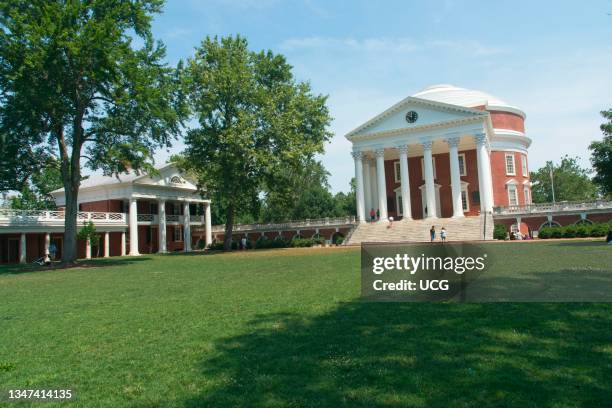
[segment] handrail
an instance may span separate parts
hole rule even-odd
[[[506,215],[521,214],[544,213],[572,211],[598,209],[612,209],[612,200],[596,200],[592,201],[567,201],[554,203],[542,203],[523,205],[505,206],[495,207],[493,210],[494,215]]]
[[[236,224],[233,229],[234,232],[247,231],[263,231],[278,230],[302,228],[325,227],[345,225],[352,225],[356,224],[356,220],[355,216],[348,216],[344,217],[299,220],[276,223]],[[226,226],[222,224],[212,226],[211,230],[214,232],[224,232]]]
[[[65,212],[56,210],[20,210],[0,208],[0,220],[8,220],[12,222],[29,223],[38,223],[48,221],[65,221]],[[123,213],[107,212],[89,212],[79,211],[77,214],[77,221],[101,221],[115,223],[125,223],[127,219],[127,214]]]

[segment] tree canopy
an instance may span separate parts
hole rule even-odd
[[[152,171],[152,154],[155,148],[169,146],[171,139],[179,134],[183,109],[177,72],[164,64],[165,46],[153,40],[150,27],[153,14],[161,12],[162,0],[100,0],[86,1],[38,0],[0,0],[0,152],[14,154],[14,158],[3,158],[2,188],[11,188],[10,177],[23,177],[29,173],[28,168],[46,168],[49,157],[57,161],[66,195],[66,218],[64,248],[64,262],[72,262],[76,257],[76,224],[77,202],[82,166],[101,170],[107,174],[143,169]]]
[[[186,148],[177,164],[197,175],[198,184],[226,215],[225,248],[229,248],[233,226],[237,214],[259,213],[261,195],[273,190],[280,196],[289,191],[287,173],[297,173],[318,153],[322,152],[324,143],[332,136],[327,129],[330,119],[325,96],[313,94],[309,84],[294,80],[292,69],[283,56],[274,54],[270,51],[250,52],[246,38],[238,37],[206,38],[186,65],[183,85],[198,126],[188,131],[185,138]]]
[[[600,126],[603,133],[603,140],[592,142],[589,147],[591,151],[591,162],[596,174],[593,180],[599,187],[603,195],[612,198],[612,109],[600,112],[607,121]]]
[[[592,200],[597,198],[597,188],[589,176],[591,170],[582,168],[578,164],[577,158],[566,156],[562,157],[560,162],[557,166],[551,161],[536,171],[530,173],[530,178],[533,183],[532,190],[532,199],[534,203],[548,203],[553,201],[550,172],[551,166],[553,170],[553,178],[555,197],[555,201],[571,201]]]

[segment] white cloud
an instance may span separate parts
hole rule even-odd
[[[401,54],[422,51],[445,50],[477,56],[487,56],[502,53],[505,49],[485,45],[477,41],[471,40],[467,41],[455,40],[437,40],[417,41],[416,39],[404,37],[400,38],[374,37],[359,39],[348,37],[343,38],[314,36],[310,37],[292,38],[283,41],[280,45],[280,50],[292,52],[303,51],[338,51],[372,53],[386,53]]]

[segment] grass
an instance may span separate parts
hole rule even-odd
[[[207,255],[174,255],[90,261],[88,267],[48,271],[26,271],[18,267],[0,267],[0,393],[12,388],[73,388],[78,406],[309,406],[602,406],[612,401],[612,304],[602,303],[500,303],[476,304],[360,303],[359,250],[349,249],[299,249]],[[573,266],[576,273],[595,270],[610,272],[612,249],[597,241],[489,244],[508,270],[554,274]]]

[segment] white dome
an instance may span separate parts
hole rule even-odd
[[[524,119],[525,115],[524,112],[515,106],[510,105],[506,102],[496,97],[481,91],[465,89],[448,84],[438,84],[427,87],[411,96],[418,98],[471,108],[480,106],[484,106],[488,110],[498,110],[507,111],[521,115]]]

